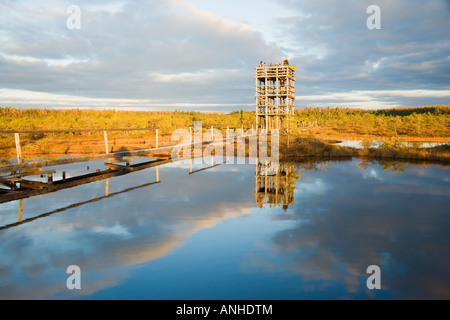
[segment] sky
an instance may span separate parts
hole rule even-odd
[[[163,0],[44,0],[38,1],[0,0],[0,107],[82,108],[146,110],[254,110],[254,68],[260,62],[281,62],[286,58],[296,66],[296,108],[315,107],[357,107],[366,109],[450,104],[450,0],[345,0],[341,1],[325,0]],[[367,8],[372,5],[379,6],[379,16]],[[379,22],[379,29],[368,28],[372,22]]]

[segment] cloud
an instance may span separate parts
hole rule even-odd
[[[237,105],[230,103],[229,104],[221,103],[156,103],[151,99],[129,99],[97,98],[81,97],[73,95],[56,94],[34,91],[20,90],[0,89],[0,94],[1,100],[4,106],[47,108],[69,109],[71,108],[88,109],[92,108],[97,109],[110,110],[147,111],[151,110],[156,111],[169,109],[176,110],[202,110],[206,111],[217,110],[228,110],[232,111],[236,109]],[[253,103],[246,106],[252,108]],[[240,104],[238,106],[241,107],[244,105]]]
[[[425,2],[421,1],[377,1],[381,11],[381,30],[369,30],[366,26],[366,20],[369,16],[366,12],[367,7],[372,3],[368,1],[345,1],[337,3],[329,0],[321,1],[279,1],[292,8],[292,18],[279,20],[280,26],[288,36],[292,59],[300,76],[297,93],[303,95],[357,91],[420,90],[449,90],[450,44],[446,30],[450,28],[448,17],[449,11],[444,1]],[[424,102],[426,99],[394,100],[388,99],[388,104],[406,105],[412,101]],[[441,102],[448,101],[447,98],[433,101]]]
[[[331,105],[339,107],[357,107],[366,109],[381,108],[389,108],[401,106],[405,101],[409,101],[409,106],[414,106],[414,103],[420,103],[416,106],[433,105],[441,105],[450,100],[450,90],[363,90],[357,90],[346,92],[325,92],[321,94],[311,95],[297,96],[296,101],[303,106],[308,107],[326,107]],[[422,105],[419,101],[423,101]]]
[[[298,189],[303,185],[300,191],[295,193],[296,200],[291,209],[293,220],[297,218],[297,223],[287,229],[276,232],[272,237],[273,251],[277,256],[289,257],[289,265],[286,271],[294,271],[301,275],[303,279],[317,290],[321,281],[333,284],[340,281],[348,292],[365,291],[366,270],[368,266],[376,264],[382,268],[382,288],[384,292],[389,291],[394,299],[430,299],[450,296],[450,291],[447,284],[450,279],[447,257],[450,248],[443,239],[448,237],[444,221],[446,216],[445,205],[449,196],[442,175],[444,168],[427,167],[424,175],[422,167],[408,166],[400,175],[382,171],[381,165],[375,162],[369,168],[381,176],[389,175],[389,184],[361,170],[355,170],[356,164],[334,164],[334,168],[328,168],[325,183],[329,191],[325,197],[310,188],[321,175],[317,173],[304,174],[297,184]],[[422,176],[423,180],[417,180],[417,176]]]
[[[145,102],[139,107],[187,105],[235,106],[253,110],[254,100],[253,68],[260,60],[277,62],[287,57],[297,66],[297,96],[315,96],[366,91],[449,90],[450,76],[450,43],[446,31],[450,29],[448,1],[378,1],[381,11],[381,30],[368,30],[366,26],[368,1],[293,1],[263,0],[250,18],[235,13],[228,6],[189,0],[101,1],[80,0],[75,3],[81,8],[81,30],[69,30],[65,24],[69,16],[66,10],[74,2],[48,0],[32,3],[23,0],[13,1],[1,0],[0,8],[0,89],[48,93],[54,96],[43,104],[54,108],[67,95],[84,99],[122,99]],[[370,106],[383,107],[440,104],[448,104],[448,97],[400,97],[390,94],[377,97]],[[347,105],[358,106],[359,98],[356,94]],[[0,96],[0,106],[8,106],[8,100]],[[301,101],[297,101],[298,108],[305,106]],[[316,105],[321,106],[323,101],[319,98]],[[341,106],[336,100],[331,106]]]
[[[247,186],[253,184],[253,170],[242,170],[233,173],[212,169],[209,174],[188,175],[189,167],[161,166],[161,183],[80,206],[22,225],[31,232],[22,232],[15,228],[3,230],[0,237],[9,240],[0,242],[2,257],[0,265],[0,297],[6,299],[54,299],[73,295],[65,287],[67,265],[78,264],[84,274],[81,294],[87,295],[121,284],[128,275],[130,268],[162,258],[184,245],[196,233],[205,228],[210,228],[231,218],[238,218],[251,213],[254,188]],[[24,215],[37,216],[50,210],[104,196],[105,181],[77,187],[76,191],[69,189],[50,194],[41,199],[37,197],[27,200]],[[115,178],[110,180],[110,193],[141,185],[155,180],[154,170],[151,169]],[[250,183],[242,183],[234,188],[229,188],[243,174]],[[11,208],[16,219],[16,207]],[[53,223],[46,222],[49,217]],[[27,290],[23,291],[24,282]]]
[[[127,99],[146,99],[153,103],[167,104],[176,103],[238,103],[242,102],[241,96],[253,96],[251,81],[246,89],[241,84],[252,78],[252,66],[263,57],[280,57],[281,52],[266,45],[259,34],[245,24],[227,21],[206,11],[200,10],[183,0],[158,1],[149,0],[145,1],[125,1],[104,7],[101,1],[94,2],[82,1],[77,2],[81,9],[81,30],[68,30],[65,23],[68,16],[65,9],[71,2],[46,1],[37,5],[18,1],[11,5],[3,2],[0,6],[3,18],[1,23],[0,86],[6,89],[27,90],[92,98]]]

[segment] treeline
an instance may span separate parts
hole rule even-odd
[[[251,125],[254,121],[254,112],[236,111],[228,114],[193,112],[181,111],[159,112],[131,111],[99,110],[63,109],[17,109],[16,108],[0,108],[0,131],[13,130],[53,130],[80,129],[100,129],[160,127],[161,134],[171,134],[175,129],[182,128],[186,128],[193,125],[195,121],[202,121],[203,126],[214,125],[219,125],[228,126],[234,128]]]
[[[209,113],[190,111],[155,112],[137,111],[93,110],[67,109],[28,109],[0,108],[0,131],[11,130],[53,130],[80,129],[100,129],[160,127],[160,134],[170,134],[177,128],[187,128],[193,125],[195,121],[202,121],[204,128],[211,125],[226,126],[233,128],[239,128],[243,125],[246,130],[255,124],[255,112],[239,110],[229,113]],[[350,108],[317,108],[295,109],[294,125],[299,127],[303,125],[329,128],[335,130],[382,136],[442,137],[450,137],[450,106],[429,106],[425,107],[387,109],[379,110],[366,110]]]
[[[396,116],[406,116],[414,114],[432,114],[437,115],[450,114],[450,106],[428,106],[424,107],[419,107],[397,108],[388,109],[372,110],[369,111],[377,115]]]
[[[366,136],[377,136],[377,140],[399,140],[410,137],[414,141],[418,136],[422,140],[435,137],[440,141],[450,141],[450,106],[428,106],[423,107],[374,110],[367,110],[348,108],[318,108],[296,109],[292,128],[290,132],[291,142],[298,138],[303,143],[293,143],[285,151],[285,155],[310,154],[326,154],[330,156],[350,156],[354,151],[332,147],[318,140],[342,139],[348,134],[356,140],[371,139]],[[193,125],[195,121],[201,121],[205,131],[212,125],[220,129],[230,128],[235,129],[243,126],[245,130],[255,125],[255,112],[239,110],[229,113],[210,113],[190,111],[171,111],[161,112],[65,109],[30,109],[0,108],[0,131],[91,129],[115,129],[159,127],[159,143],[168,143],[174,130],[182,128],[186,129]],[[104,149],[103,132],[94,133],[36,133],[19,135],[23,154],[53,154],[91,152]],[[143,131],[109,132],[107,137],[115,151],[121,148],[141,148],[155,145],[156,136],[154,131],[145,130]],[[6,154],[15,154],[15,145],[14,136],[10,134],[0,134],[0,159]],[[420,150],[414,152],[414,157],[425,158],[424,151]],[[397,156],[405,157],[403,148]],[[448,150],[444,150],[446,158]],[[309,129],[304,130],[305,124]]]
[[[295,112],[297,124],[305,123],[317,126],[323,126],[344,131],[354,132],[358,134],[370,134],[382,136],[401,136],[424,137],[450,137],[450,106],[429,106],[425,107],[398,108],[378,110],[366,110],[350,108],[316,108],[296,109]]]
[[[236,129],[242,126],[246,129],[251,127],[254,117],[254,113],[241,111],[236,111],[229,114],[175,111],[148,112],[140,111],[91,110],[69,109],[28,109],[0,108],[0,131],[37,131],[33,133],[24,133],[20,135],[21,148],[24,155],[39,154],[90,153],[104,151],[103,132],[63,133],[43,133],[39,131],[47,130],[111,129],[159,128],[158,136],[159,145],[170,142],[172,133],[177,129],[188,129],[197,121],[201,121],[204,131],[213,125],[220,129],[226,129],[227,125],[231,129]],[[144,130],[140,131],[116,131],[108,132],[108,139],[113,150],[122,150],[135,149],[155,146],[156,140],[155,130]],[[15,150],[15,144],[14,135],[9,134],[0,134],[0,158],[7,154],[13,154]]]
[[[450,106],[443,105],[441,106],[434,106],[412,107],[381,109],[366,110],[358,108],[318,108],[313,108],[295,109],[296,113],[313,113],[315,112],[341,114],[362,114],[369,113],[377,115],[394,116],[406,116],[414,114],[433,114],[437,115],[450,114]]]

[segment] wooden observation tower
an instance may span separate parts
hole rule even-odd
[[[257,127],[263,130],[278,129],[284,129],[289,130],[291,120],[294,115],[295,87],[295,66],[290,66],[286,59],[282,65],[264,66],[262,62],[255,70],[255,78],[256,122]]]

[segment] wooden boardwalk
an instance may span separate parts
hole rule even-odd
[[[173,162],[172,159],[159,159],[128,166],[122,168],[116,167],[108,167],[108,163],[104,163],[108,168],[105,170],[69,178],[65,178],[55,181],[42,182],[22,179],[15,181],[21,185],[17,188],[13,187],[9,190],[4,189],[0,191],[0,204],[11,201],[32,197],[53,192],[107,179],[150,168]],[[6,180],[0,180],[0,183],[5,184]],[[10,186],[14,186],[11,183]]]
[[[83,156],[78,156],[69,158],[50,160],[42,160],[33,162],[23,163],[13,165],[1,166],[0,169],[0,173],[13,172],[28,169],[40,168],[74,163],[91,161],[105,159],[120,159],[126,157],[153,157],[157,158],[170,154],[175,145],[171,146],[167,146],[154,148],[135,150],[114,152],[115,153],[89,155]]]
[[[195,155],[195,148],[201,147],[203,157],[203,149],[220,142],[227,144],[245,136],[238,136],[221,139],[196,142],[190,142],[169,146],[140,150],[128,151],[106,154],[83,156],[72,158],[41,161],[33,162],[1,167],[0,184],[4,187],[0,189],[0,204],[15,201],[19,202],[17,222],[0,227],[0,230],[8,229],[76,207],[95,202],[137,189],[146,187],[160,183],[159,172],[159,166],[183,160],[192,160],[189,175],[216,167],[226,162],[216,164],[212,161],[211,165],[194,171],[191,166]],[[68,206],[22,221],[24,199],[47,194],[95,182],[106,180],[105,195]],[[156,167],[156,175],[155,180],[136,187],[132,187],[116,193],[109,193],[109,179],[151,168]],[[89,173],[66,178],[65,171],[62,171],[62,178],[54,181],[55,168],[49,169],[42,168],[51,166],[56,167],[60,165],[85,162],[104,159],[105,169]],[[128,157],[137,157],[155,158],[153,160],[132,164]],[[190,146],[191,154],[178,155],[178,151]],[[47,177],[47,179],[29,180],[33,176]],[[172,158],[171,154],[174,148],[180,148],[175,153],[177,157]]]
[[[51,160],[47,160],[4,166],[0,167],[0,185],[4,186],[0,190],[0,204],[7,202],[36,196],[58,191],[64,189],[111,178],[177,161],[196,158],[195,154],[199,149],[202,153],[196,157],[203,157],[203,152],[206,147],[221,143],[234,143],[236,139],[250,136],[246,135],[214,140],[194,142],[188,142],[175,145],[140,150],[124,151],[114,153],[82,156],[70,158]],[[86,162],[105,159],[104,165],[106,169],[104,170],[68,178],[66,178],[65,171],[62,171],[62,179],[54,181],[55,169],[49,169],[45,170],[42,168],[53,167],[69,164]],[[141,163],[133,164],[123,160],[130,157],[142,157],[153,158],[155,159]],[[29,178],[34,176],[47,177],[46,182],[31,180]],[[191,167],[190,175],[191,174],[218,166],[220,163],[193,172]],[[191,150],[191,154],[179,154],[186,148]],[[159,181],[159,171],[157,171],[157,181]],[[177,155],[174,159],[172,153]],[[125,163],[125,165],[116,162]]]
[[[165,146],[159,146],[158,137],[158,133],[159,127],[154,127],[150,128],[130,129],[91,129],[73,130],[71,129],[65,130],[13,131],[0,131],[0,134],[14,134],[15,138],[18,164],[12,165],[0,166],[0,174],[19,171],[73,163],[115,158],[118,159],[125,157],[145,157],[166,158],[172,151],[173,147],[185,147],[190,144],[194,148],[199,145],[203,147],[212,143],[221,142],[228,142],[234,139],[251,136],[249,135],[226,137],[222,139],[206,140],[199,142],[192,142],[192,135],[191,137],[191,141],[184,144],[171,145]],[[23,162],[19,135],[26,133],[66,133],[89,132],[101,132],[104,131],[105,141],[105,153],[101,154],[77,156],[68,158],[51,160],[43,160],[25,163]],[[113,152],[109,152],[108,143],[107,132],[112,131],[142,131],[145,130],[156,130],[155,140],[156,142],[156,147],[143,149]]]
[[[229,156],[229,149],[233,150],[233,157],[247,156],[245,152],[238,151],[240,146],[250,145],[250,138],[254,138],[258,141],[259,135],[253,131],[249,134],[231,136],[219,139],[214,139],[203,141],[190,141],[173,145],[137,150],[82,156],[60,159],[38,161],[5,166],[0,167],[0,204],[18,200],[18,221],[0,227],[0,231],[8,229],[78,207],[87,204],[100,201],[114,196],[161,183],[159,173],[159,166],[179,161],[190,160],[189,176],[227,163]],[[45,213],[38,216],[23,220],[24,199],[35,197],[104,180],[106,181],[104,196],[93,198]],[[154,181],[151,177],[148,182],[144,184],[113,193],[109,192],[110,179],[150,168],[156,168]],[[80,174],[76,176],[66,177],[66,168],[58,168],[58,166],[70,164],[88,162],[97,160],[104,160],[104,168],[95,172]],[[211,156],[211,164],[193,170],[193,163],[195,158],[205,158],[205,152],[207,157]],[[223,149],[223,162],[215,163],[217,159],[217,153],[211,153]],[[132,164],[135,157],[140,158],[148,158],[139,163]],[[33,179],[33,177],[40,177],[40,179]],[[280,190],[279,195],[284,193]]]

